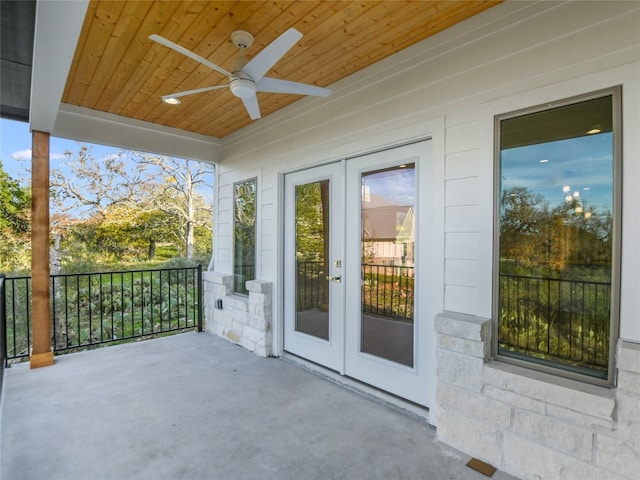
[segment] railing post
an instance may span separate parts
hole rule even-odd
[[[197,312],[198,318],[198,332],[203,332],[203,319],[202,296],[203,283],[202,274],[202,266],[199,264],[197,268],[197,278],[198,292],[197,296],[198,306]]]
[[[0,273],[0,333],[1,337],[0,348],[0,354],[2,365],[0,368],[4,368],[8,364],[7,357],[8,354],[7,349],[7,338],[6,315],[6,296],[5,275]]]
[[[57,322],[57,316],[56,293],[56,280],[54,275],[50,275],[50,291],[51,313],[52,339],[52,348],[53,352],[57,352],[57,344],[58,334],[56,326]]]

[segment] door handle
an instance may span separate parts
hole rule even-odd
[[[341,276],[339,275],[335,275],[337,276],[326,276],[326,280],[335,282],[336,283],[341,283]]]

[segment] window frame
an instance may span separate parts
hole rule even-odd
[[[232,267],[233,279],[232,290],[235,295],[248,296],[248,291],[246,288],[246,281],[255,280],[255,270],[258,265],[254,265],[254,278],[243,281],[242,289],[239,292],[236,288],[236,215],[237,209],[236,192],[238,185],[247,184],[253,182],[255,191],[254,206],[254,239],[253,250],[254,262],[257,262],[257,241],[258,192],[258,181],[256,176],[242,180],[233,183],[232,192]]]
[[[492,358],[497,361],[578,381],[613,388],[616,384],[616,351],[620,327],[620,303],[622,208],[622,138],[623,134],[622,115],[622,86],[615,86],[580,95],[500,114],[494,116],[494,159],[493,236],[492,286],[492,335],[491,344]],[[525,358],[517,358],[500,354],[498,347],[500,301],[499,296],[500,252],[500,237],[501,181],[501,122],[507,120],[531,114],[552,110],[559,107],[569,106],[609,96],[612,98],[612,131],[613,135],[612,150],[613,161],[612,248],[609,342],[608,365],[606,378],[601,378],[544,363],[537,363],[533,357]]]

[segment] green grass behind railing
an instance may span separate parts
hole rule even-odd
[[[200,301],[199,268],[186,268],[73,274],[51,276],[51,289],[52,348],[57,353],[69,350],[116,342],[174,331],[197,328],[202,318]],[[30,345],[30,277],[10,278],[6,285],[8,358],[28,357]]]

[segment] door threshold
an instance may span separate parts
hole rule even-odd
[[[279,358],[288,362],[294,364],[364,397],[376,401],[402,413],[415,418],[420,421],[430,424],[428,407],[423,406],[410,401],[352,378],[293,354],[288,352],[283,352]]]

